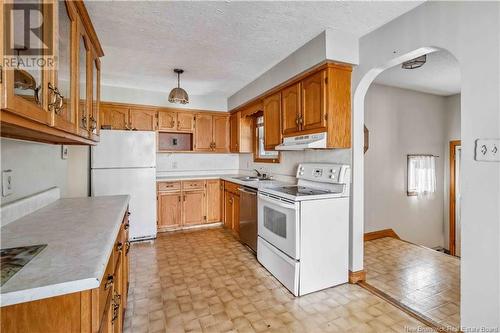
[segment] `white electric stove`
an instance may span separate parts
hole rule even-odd
[[[302,163],[298,166],[296,175],[297,185],[264,188],[258,192],[258,233],[257,256],[260,263],[265,267],[288,289],[296,296],[302,295],[344,283],[348,281],[348,236],[349,212],[350,169],[349,165],[333,164]]]

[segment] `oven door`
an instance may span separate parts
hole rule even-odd
[[[277,248],[292,258],[298,260],[299,258],[299,219],[300,215],[299,210],[299,203],[282,200],[260,193],[258,195],[258,235]]]

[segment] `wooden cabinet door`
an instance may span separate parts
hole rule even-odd
[[[194,127],[194,122],[195,122],[194,118],[194,114],[190,112],[178,112],[177,115],[177,125],[176,129],[179,131],[184,131],[189,132],[193,131]]]
[[[300,90],[300,83],[298,83],[293,85],[282,90],[282,118],[283,134],[288,134],[295,133],[299,131],[299,116],[301,115]]]
[[[158,110],[158,129],[161,130],[168,130],[170,131],[175,129],[177,125],[177,114],[176,112],[168,111],[164,111],[160,110],[159,112]]]
[[[183,226],[196,225],[202,224],[206,221],[205,196],[205,191],[190,191],[186,192],[183,192]]]
[[[281,130],[281,91],[264,99],[264,145],[266,150],[272,150],[281,143],[281,137],[282,139]]]
[[[113,130],[124,130],[129,129],[129,111],[128,107],[117,106],[101,103],[100,110],[100,121],[101,127],[109,127]]]
[[[222,187],[220,179],[211,179],[206,181],[207,214],[207,223],[221,222],[222,192]]]
[[[212,115],[209,115],[198,113],[195,119],[195,138],[194,151],[212,151],[212,143],[213,128]]]
[[[233,208],[232,229],[234,234],[239,238],[239,217],[240,203],[240,199],[239,195],[233,195]]]
[[[224,216],[224,226],[228,229],[232,229],[233,221],[233,194],[225,190],[224,195],[224,211],[225,209]]]
[[[138,109],[130,108],[130,122],[132,130],[149,131],[155,131],[157,127],[157,111],[154,109]]]
[[[116,307],[116,312],[113,313],[112,323],[113,327],[113,333],[122,333],[123,314],[124,316],[123,309],[123,303],[121,299],[122,295],[123,286],[122,265],[122,261],[117,259],[117,263],[115,268],[112,292],[114,307]]]
[[[181,192],[166,193],[158,192],[158,229],[172,228],[181,226],[182,222],[182,218],[181,213],[182,209],[181,204],[182,197]]]
[[[225,116],[213,116],[213,147],[214,151],[219,152],[229,152],[230,135],[229,132],[229,117]]]
[[[326,70],[323,70],[302,80],[302,91],[301,95],[302,101],[302,117],[300,121],[302,130],[308,130],[326,128],[326,104],[325,100],[326,92],[325,93],[326,85]]]
[[[239,112],[232,114],[230,117],[230,152],[235,152],[235,153],[239,152],[239,146],[240,124],[240,116],[241,118],[240,112]]]

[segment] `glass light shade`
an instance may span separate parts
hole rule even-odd
[[[167,100],[172,103],[189,104],[189,97],[186,91],[179,87],[177,87],[172,89]]]

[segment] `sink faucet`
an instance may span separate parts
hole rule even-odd
[[[262,177],[264,175],[256,169],[253,170],[257,173],[258,178],[259,177]]]

